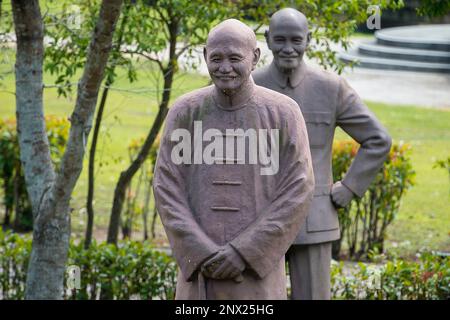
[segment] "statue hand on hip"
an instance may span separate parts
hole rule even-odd
[[[342,208],[347,206],[353,198],[354,196],[353,192],[347,187],[339,181],[333,185],[331,192],[331,199],[334,205],[337,209]]]

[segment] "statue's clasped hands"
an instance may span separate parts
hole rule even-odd
[[[242,272],[244,271],[245,267],[245,263],[236,250],[229,245],[225,245],[214,255],[203,263],[201,270],[202,274],[206,277],[214,279],[232,279],[237,282],[242,282],[243,280]]]

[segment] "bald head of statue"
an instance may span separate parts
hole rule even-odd
[[[240,21],[235,19],[227,19],[216,26],[209,32],[206,45],[204,49],[204,56],[208,69],[210,75],[214,84],[221,90],[230,94],[237,91],[244,86],[249,80],[251,72],[253,71],[260,57],[260,50],[257,46],[256,37],[252,29]]]
[[[288,72],[300,66],[302,59],[311,39],[311,32],[309,31],[307,19],[304,14],[295,9],[289,8],[285,8],[274,13],[271,18],[269,28],[265,35],[268,46],[273,53],[275,65],[283,72]]]

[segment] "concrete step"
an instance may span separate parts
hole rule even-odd
[[[382,29],[374,33],[378,44],[386,46],[407,48],[429,50],[446,51],[450,51],[450,24],[443,24],[439,25],[425,25],[401,27]]]
[[[348,52],[343,52],[338,55],[341,60],[345,62],[355,62],[356,66],[377,69],[400,70],[406,70],[424,72],[446,73],[450,73],[450,63],[445,63],[423,62],[407,60],[384,58],[363,55],[359,54],[357,50],[352,50]]]
[[[359,43],[358,48],[358,52],[360,55],[391,59],[413,61],[423,62],[442,63],[450,63],[450,51],[444,51],[430,50],[396,47],[381,45],[374,41],[364,42]]]

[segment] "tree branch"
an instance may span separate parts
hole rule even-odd
[[[78,85],[78,93],[75,107],[70,119],[71,123],[69,138],[64,155],[61,162],[60,171],[56,178],[52,194],[55,202],[59,201],[63,203],[68,203],[76,182],[81,172],[82,168],[86,142],[91,128],[100,86],[104,76],[105,69],[112,44],[112,40],[116,24],[119,17],[123,0],[103,0],[101,7],[99,16],[89,48],[87,59],[83,75]],[[65,213],[55,209],[54,214],[58,215],[62,215]]]
[[[161,61],[157,59],[152,57],[148,54],[144,52],[140,51],[125,49],[120,49],[121,53],[130,54],[135,54],[141,56],[150,61],[157,63],[162,73],[164,71],[164,67]]]
[[[177,61],[179,57],[187,50],[191,47],[192,47],[192,44],[187,44],[187,45],[178,50],[175,54],[175,58]]]

